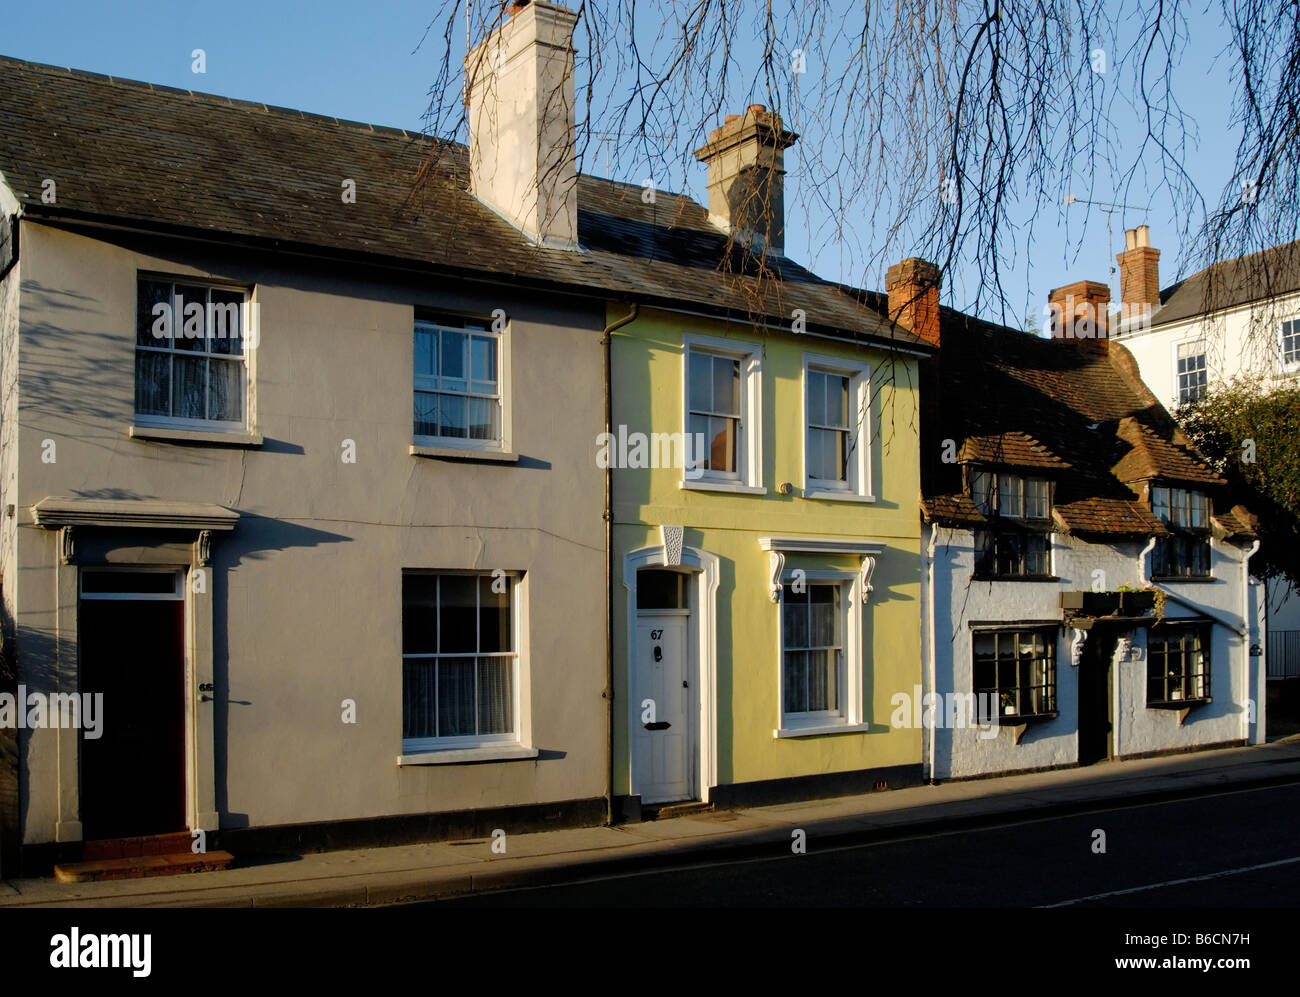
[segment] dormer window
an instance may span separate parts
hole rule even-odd
[[[1154,485],[1151,490],[1152,509],[1155,515],[1169,530],[1171,535],[1159,538],[1154,553],[1153,574],[1158,577],[1175,578],[1210,577],[1210,522],[1211,508],[1209,498],[1204,492],[1188,489]]]
[[[975,471],[970,474],[971,496],[974,504],[989,521],[989,527],[975,532],[975,572],[977,576],[995,578],[1046,578],[1051,576],[1050,553],[1051,549],[1050,486],[1048,480],[1000,472]]]

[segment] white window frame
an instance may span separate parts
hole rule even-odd
[[[1179,355],[1182,347],[1190,347],[1200,349],[1193,356],[1199,355],[1202,359],[1205,384],[1198,397],[1203,397],[1209,389],[1208,342],[1203,338],[1198,337],[1173,344],[1173,374],[1174,396],[1177,404],[1184,404],[1184,393],[1181,381],[1182,375],[1179,369],[1180,360],[1187,359]]]
[[[1287,327],[1291,326],[1293,335],[1297,338],[1297,349],[1300,350],[1300,315],[1292,318],[1283,320],[1279,324],[1279,361],[1283,373],[1292,373],[1300,371],[1300,353],[1297,354],[1297,358],[1289,363],[1286,359],[1286,345]]]
[[[144,281],[172,284],[173,290],[173,306],[175,301],[175,285],[186,285],[241,294],[243,298],[241,316],[244,326],[239,331],[241,349],[238,364],[241,370],[242,420],[209,420],[141,413],[136,410],[135,394],[138,390],[138,373],[135,369],[136,357],[142,352],[188,357],[219,356],[222,363],[236,363],[232,354],[177,350],[173,347],[152,347],[140,344],[138,327],[133,331],[132,364],[132,425],[144,429],[179,430],[237,436],[250,433],[254,424],[254,383],[256,344],[261,331],[259,326],[251,326],[254,335],[244,336],[253,321],[250,311],[256,306],[253,289],[246,285],[184,274],[138,271],[136,275],[136,323],[139,319],[139,284]],[[183,307],[182,315],[171,315],[173,342],[177,329],[184,329]],[[175,381],[173,365],[170,383],[174,392]],[[205,301],[205,324],[208,315]]]
[[[681,424],[692,464],[697,458],[693,451],[694,443],[690,438],[690,358],[693,351],[740,360],[739,388],[740,392],[738,439],[736,447],[738,472],[730,473],[692,468],[683,468],[679,488],[687,490],[720,491],[747,494],[766,494],[762,476],[762,345],[729,339],[688,334],[683,337],[681,384]]]
[[[513,650],[508,655],[513,659],[512,682],[512,733],[462,735],[443,737],[401,738],[401,754],[404,758],[440,752],[524,744],[522,735],[525,719],[521,712],[523,699],[521,694],[523,617],[520,594],[522,575],[516,572],[505,572],[510,582],[512,642]],[[405,612],[405,578],[416,575],[437,576],[459,575],[480,578],[492,578],[491,572],[442,569],[416,570],[412,569],[402,571],[402,612]],[[425,659],[441,657],[468,657],[466,653],[408,653],[403,649],[401,656],[403,670],[407,659]],[[476,651],[472,657],[507,656],[507,651],[484,655]],[[403,688],[403,712],[405,707]]]
[[[471,452],[510,453],[510,421],[511,411],[508,375],[508,359],[510,324],[508,319],[499,333],[492,329],[494,319],[447,312],[442,317],[481,324],[483,329],[472,329],[443,324],[435,319],[414,315],[411,327],[412,360],[411,377],[411,411],[412,445],[417,448],[434,450],[441,449],[461,450]],[[495,337],[496,343],[498,416],[500,428],[500,439],[487,440],[420,434],[414,433],[414,400],[417,392],[438,394],[437,377],[415,374],[413,349],[416,332],[420,326],[460,333],[470,336]],[[468,397],[483,397],[467,390],[466,392],[440,392]],[[467,369],[465,380],[469,386],[471,371]],[[472,365],[472,348],[469,361]]]
[[[869,364],[828,356],[804,354],[802,368],[802,417],[803,423],[802,466],[802,493],[804,498],[843,501],[875,502],[871,454],[873,434],[871,413],[870,368]],[[849,439],[852,455],[847,462],[847,481],[837,482],[810,478],[808,466],[809,414],[809,371],[847,377],[849,381],[850,428]]]
[[[828,570],[804,570],[799,577],[807,584],[837,585],[839,591],[839,637],[843,651],[839,679],[839,710],[807,713],[786,713],[784,697],[785,691],[784,671],[785,657],[784,619],[785,587],[795,579],[794,569],[782,571],[780,597],[776,604],[777,618],[777,686],[779,726],[773,733],[778,738],[864,731],[870,728],[863,715],[863,667],[864,609],[861,597],[861,577],[859,572]]]

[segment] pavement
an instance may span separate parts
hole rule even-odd
[[[253,859],[224,871],[99,883],[65,884],[46,878],[0,881],[0,907],[360,907],[435,900],[505,889],[538,887],[657,870],[689,868],[790,852],[794,830],[803,830],[807,851],[966,830],[1300,781],[1300,739],[1298,735],[1264,745],[1224,749],[1004,777],[961,781],[831,799],[733,810],[707,811],[647,822],[509,835],[495,853],[491,838]]]

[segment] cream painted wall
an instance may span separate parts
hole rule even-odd
[[[921,763],[920,731],[894,730],[889,726],[890,695],[920,682],[919,499],[916,368],[914,358],[889,359],[881,350],[862,350],[833,340],[779,333],[758,334],[750,326],[644,310],[639,318],[613,337],[614,423],[635,431],[683,432],[683,335],[687,333],[763,344],[762,375],[763,495],[681,490],[681,469],[621,469],[614,472],[615,563],[614,644],[616,702],[626,703],[628,684],[627,593],[620,583],[625,555],[640,546],[660,544],[659,525],[685,526],[685,545],[716,555],[721,561],[717,599],[717,783],[725,785]],[[780,661],[777,606],[769,600],[770,563],[757,538],[773,535],[838,537],[883,542],[864,619],[864,708],[870,731],[790,739],[773,737],[779,723]],[[804,352],[871,362],[874,368],[872,462],[877,502],[869,504],[801,498],[804,427],[802,377]],[[626,709],[616,709],[614,745],[615,794],[629,793]],[[790,556],[784,567],[858,569],[856,556]],[[776,492],[782,481],[794,485],[788,496]]]
[[[19,506],[20,652],[35,670],[58,627],[53,600],[57,536],[30,525],[32,504],[51,494],[219,503],[242,514],[235,532],[214,540],[214,599],[218,803],[224,826],[261,826],[600,798],[606,790],[603,482],[590,448],[601,427],[601,311],[462,281],[369,276],[174,244],[114,244],[25,222],[22,235],[22,348]],[[525,739],[543,751],[540,760],[401,767],[401,578],[403,569],[497,569],[523,572],[526,630],[521,636]],[[131,440],[136,273],[141,270],[224,278],[253,285],[261,313],[261,341],[256,353],[256,428],[266,439],[258,449]],[[515,464],[453,462],[411,456],[413,307],[417,305],[508,314]],[[56,790],[52,731],[39,731],[29,744],[27,842],[52,840]],[[340,702],[355,699],[359,723],[342,724]],[[41,463],[41,440],[56,440],[57,464]],[[342,440],[356,440],[357,464],[340,461]]]

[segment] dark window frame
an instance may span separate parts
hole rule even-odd
[[[1152,578],[1176,580],[1207,580],[1212,578],[1211,522],[1213,514],[1213,502],[1209,494],[1203,490],[1174,484],[1152,483],[1150,490],[1150,506],[1153,513],[1169,531],[1169,536],[1158,537],[1152,557]],[[1202,523],[1196,525],[1197,509],[1195,502],[1198,497],[1204,501]],[[1160,501],[1160,492],[1165,492],[1165,502]],[[1167,511],[1162,513],[1162,504]]]
[[[1016,724],[1053,718],[1058,715],[1057,685],[1059,672],[1057,654],[1060,632],[1058,625],[974,629],[971,633],[971,686],[976,698],[977,711],[982,709],[990,693],[997,697],[997,718],[989,718],[981,713],[978,720],[982,723]],[[1023,655],[1019,649],[1025,637],[1042,641],[1042,656]],[[992,659],[979,660],[979,642],[991,638],[994,642]],[[1034,681],[1034,664],[1042,661],[1044,668],[1043,681]],[[992,682],[980,672],[992,666]],[[1012,653],[1002,654],[1002,646],[1005,642],[1012,649]],[[1012,673],[1008,682],[1004,669],[1010,669]],[[1006,713],[1008,705],[1014,709],[1013,713]],[[1027,705],[1032,708],[1028,713],[1024,709]]]
[[[1202,620],[1186,621],[1166,621],[1152,627],[1147,637],[1147,706],[1153,708],[1177,708],[1211,702],[1212,674],[1212,623]],[[1199,672],[1192,669],[1197,655],[1201,658]]]
[[[973,502],[989,520],[989,526],[974,531],[975,578],[1002,580],[1053,580],[1051,514],[1054,486],[1050,479],[1017,472],[968,467],[967,486]],[[1043,485],[1044,514],[1040,516],[1027,515],[1030,482]],[[1015,479],[1019,486],[1012,513],[1005,513],[1001,510],[1004,479]],[[988,501],[984,501],[979,487],[982,477],[989,478]]]

